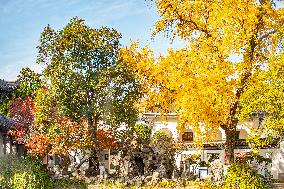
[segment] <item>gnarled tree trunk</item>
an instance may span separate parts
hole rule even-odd
[[[233,163],[234,161],[234,152],[236,140],[235,138],[236,132],[235,130],[225,130],[226,137],[225,150],[225,165],[229,165]]]

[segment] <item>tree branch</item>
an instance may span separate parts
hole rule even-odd
[[[275,29],[265,34],[260,37],[259,38],[258,40],[260,41],[264,39],[265,38],[266,38],[270,35],[275,33],[279,30]]]
[[[178,11],[176,6],[175,9],[172,4],[169,4],[165,9],[165,11],[161,14],[163,15],[169,7],[170,8],[171,8],[175,11],[172,11],[176,14],[178,21],[179,19],[181,23],[182,22],[186,24],[194,25],[195,29],[200,31],[204,33],[206,33],[204,34],[208,37],[212,37],[212,36],[206,28],[200,26],[194,21],[190,18],[189,20],[183,18],[181,14],[180,15]],[[207,19],[206,20],[209,18],[207,17],[206,17]]]

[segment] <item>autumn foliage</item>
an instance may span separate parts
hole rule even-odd
[[[116,149],[118,146],[115,136],[115,132],[110,129],[104,128],[105,127],[100,127],[97,131],[98,147],[101,149]]]
[[[134,126],[137,120],[138,107],[142,113],[149,110],[161,112],[162,116],[172,112],[177,113],[178,121],[177,128],[181,133],[190,128],[196,135],[195,140],[200,143],[213,140],[220,127],[226,133],[225,153],[227,163],[233,163],[237,124],[249,118],[256,113],[266,113],[266,118],[252,138],[260,139],[263,133],[273,138],[283,134],[284,112],[283,48],[284,34],[284,8],[278,8],[269,0],[198,0],[194,1],[176,0],[153,0],[160,16],[155,25],[153,36],[161,33],[166,34],[172,38],[183,40],[185,46],[178,50],[169,49],[166,56],[155,56],[153,50],[147,47],[139,48],[138,42],[122,49],[120,42],[121,34],[114,29],[104,27],[95,30],[84,24],[84,20],[74,17],[62,30],[56,31],[49,26],[45,27],[41,35],[37,63],[44,67],[43,74],[37,74],[28,69],[23,69],[19,78],[21,84],[9,106],[11,115],[15,121],[11,134],[17,137],[18,142],[24,143],[32,153],[42,156],[48,154],[66,156],[73,149],[90,150],[94,156],[97,150],[108,148],[113,149],[117,147],[114,131],[123,124]]]
[[[119,40],[122,36],[116,30],[108,28],[93,29],[85,25],[83,21],[77,17],[72,19],[68,25],[61,30],[65,32],[56,32],[49,26],[44,29],[38,48],[39,54],[37,62],[45,67],[42,74],[38,74],[27,68],[23,69],[19,77],[20,87],[15,92],[15,97],[11,102],[9,108],[11,116],[15,122],[14,127],[10,132],[16,139],[20,143],[25,144],[29,151],[37,156],[54,155],[62,157],[69,157],[70,153],[76,151],[82,152],[117,148],[114,131],[121,123],[134,124],[137,117],[137,113],[136,109],[133,105],[138,97],[138,91],[139,87],[134,84],[134,75],[128,73],[126,69],[117,56],[120,47]],[[82,43],[73,43],[73,40],[81,40]],[[71,53],[60,53],[67,51]]]
[[[190,127],[198,137],[194,137],[199,143],[212,139],[220,127],[225,131],[227,137],[225,146],[226,162],[230,163],[234,161],[235,133],[238,122],[250,118],[254,112],[269,112],[270,117],[264,125],[270,125],[266,132],[280,127],[282,120],[278,114],[283,111],[282,106],[273,105],[274,98],[282,102],[283,95],[275,91],[284,84],[280,72],[272,78],[267,76],[277,69],[282,70],[278,65],[282,64],[278,56],[277,65],[273,63],[275,58],[282,53],[284,8],[276,8],[272,1],[239,0],[235,1],[228,0],[218,1],[153,0],[161,17],[155,24],[154,36],[158,33],[165,33],[173,39],[178,38],[184,41],[186,45],[179,50],[168,49],[168,56],[155,57],[153,51],[147,47],[139,49],[137,42],[121,50],[121,56],[135,74],[137,79],[142,83],[147,94],[141,103],[142,107],[163,113],[176,112],[178,117],[178,130],[182,132]],[[270,81],[278,81],[277,85]]]
[[[36,97],[33,102],[31,97],[26,97],[23,101],[19,98],[14,100],[10,106],[10,112],[14,122],[13,129],[9,133],[16,138],[17,142],[25,144],[28,149],[31,153],[39,156],[50,155],[63,155],[67,156],[72,150],[81,149],[79,150],[91,148],[92,144],[91,136],[88,130],[87,121],[76,122],[66,117],[61,114],[56,107],[47,96],[49,91],[45,86],[40,89],[38,89]],[[101,149],[113,149],[117,147],[115,140],[114,132],[109,129],[104,128],[102,124],[97,132],[98,142],[97,146]],[[40,109],[44,107],[44,110]]]
[[[10,114],[14,121],[12,128],[14,129],[10,131],[10,135],[16,136],[17,140],[17,142],[21,143],[25,143],[26,138],[26,134],[29,133],[32,128],[32,126],[34,123],[34,113],[35,111],[34,104],[31,97],[26,97],[22,100],[19,96],[18,98],[14,99],[10,105],[9,108]]]

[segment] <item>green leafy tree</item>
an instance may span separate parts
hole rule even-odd
[[[9,94],[3,95],[0,102],[0,112],[6,115],[10,115],[9,107],[14,100],[17,99],[17,101],[22,100],[28,97],[30,97],[34,98],[35,91],[40,88],[43,84],[41,80],[41,74],[39,74],[33,71],[29,68],[23,68],[20,72],[20,73],[16,82],[13,82],[13,89],[10,90]]]
[[[48,84],[49,95],[56,101],[57,107],[61,113],[75,121],[87,121],[88,127],[88,131],[91,133],[93,146],[93,154],[97,149],[97,129],[99,122],[114,127],[118,127],[123,123],[129,125],[133,125],[137,118],[137,112],[134,105],[139,96],[139,86],[135,83],[134,76],[130,74],[123,62],[117,57],[120,47],[120,42],[121,34],[114,29],[103,27],[99,29],[94,29],[85,25],[83,20],[75,17],[61,30],[55,31],[48,25],[41,34],[37,63],[46,65],[46,67],[43,72],[43,76]]]
[[[19,88],[15,91],[16,95],[15,96],[23,99],[27,97],[31,97],[34,98],[35,96],[35,92],[40,88],[45,87],[43,82],[41,78],[42,75],[38,73],[34,72],[34,71],[27,67],[28,68],[23,68],[18,76]]]
[[[240,119],[244,119],[252,114],[253,111],[259,114],[259,127],[252,129],[251,133],[248,138],[248,140],[252,146],[252,147],[259,148],[264,146],[275,145],[279,139],[283,138],[284,134],[284,126],[283,128],[284,120],[284,105],[284,78],[283,80],[284,73],[284,56],[282,48],[280,48],[278,53],[267,60],[267,64],[265,69],[260,69],[256,77],[252,78],[249,82],[250,87],[240,100],[240,106],[243,108],[239,115]]]

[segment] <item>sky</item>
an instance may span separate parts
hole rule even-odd
[[[36,46],[39,45],[39,37],[45,26],[49,25],[56,30],[60,30],[68,23],[71,18],[77,16],[83,19],[88,26],[95,28],[99,28],[103,26],[116,28],[123,36],[121,43],[125,46],[130,44],[130,40],[134,41],[138,40],[142,46],[147,44],[154,50],[155,54],[166,54],[166,49],[170,47],[179,48],[184,44],[180,41],[176,41],[172,44],[169,39],[162,35],[156,36],[153,40],[151,37],[154,23],[159,17],[151,0],[0,0],[0,78],[11,81],[16,79],[21,69],[27,67],[39,72],[42,68],[36,63],[37,50]],[[283,2],[275,1],[278,7],[283,7]],[[233,57],[232,59],[239,61],[240,57]]]
[[[169,39],[164,36],[160,35],[152,39],[151,36],[153,30],[153,26],[155,22],[159,17],[151,0],[0,0],[0,78],[11,81],[16,79],[21,69],[25,67],[28,67],[36,71],[40,71],[40,66],[36,64],[37,49],[36,46],[39,45],[39,37],[45,26],[49,25],[56,30],[60,30],[68,23],[71,18],[77,16],[83,19],[88,26],[95,28],[99,28],[103,26],[114,28],[121,32],[123,37],[121,42],[123,46],[130,45],[130,40],[134,41],[139,40],[142,46],[147,44],[154,49],[155,54],[166,54],[166,49],[169,47],[177,48],[181,46],[181,42],[177,41],[172,44]]]

